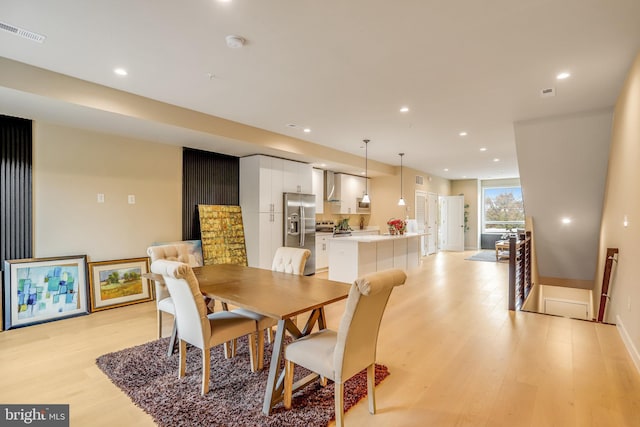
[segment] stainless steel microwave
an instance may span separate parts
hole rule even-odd
[[[370,202],[364,202],[363,203],[362,198],[357,198],[356,209],[356,213],[363,214],[370,214]]]

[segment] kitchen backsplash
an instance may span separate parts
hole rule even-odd
[[[325,213],[323,214],[316,214],[316,222],[323,221],[332,221],[337,224],[343,219],[348,218],[349,220],[349,226],[353,229],[359,229],[360,225],[361,217],[363,222],[363,226],[366,227],[369,225],[369,215],[361,215],[357,214],[347,215]]]

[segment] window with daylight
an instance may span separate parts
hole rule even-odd
[[[484,233],[501,233],[514,232],[519,228],[524,228],[525,224],[525,218],[523,200],[521,187],[514,186],[512,187],[485,187],[482,192],[483,206],[482,216]]]

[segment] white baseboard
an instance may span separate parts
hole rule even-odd
[[[636,348],[625,328],[623,323],[620,318],[620,316],[616,316],[617,321],[616,325],[622,339],[639,373],[640,373],[640,354]]]

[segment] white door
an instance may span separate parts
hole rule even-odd
[[[440,225],[441,249],[449,251],[464,251],[464,196],[440,196],[440,215],[441,221]]]
[[[428,233],[427,240],[427,254],[432,254],[436,253],[437,249],[438,221],[438,196],[434,193],[428,193],[426,202],[427,206],[426,211],[427,211],[426,220],[426,232]]]
[[[427,200],[426,193],[421,191],[416,191],[415,196],[415,214],[417,230],[420,233],[424,233],[427,228]],[[420,255],[424,256],[428,254],[428,240],[429,236],[422,236],[420,239]]]

